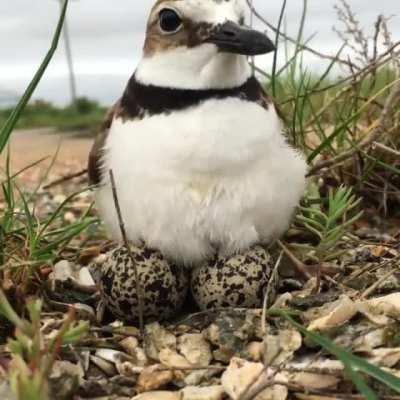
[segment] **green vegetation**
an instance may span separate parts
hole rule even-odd
[[[81,131],[90,134],[96,134],[99,130],[105,114],[107,110],[94,101],[84,98],[79,98],[75,104],[63,108],[59,108],[47,102],[39,101],[27,105],[15,128],[26,129],[33,128],[50,127],[55,128],[61,131]],[[0,126],[3,125],[12,112],[12,109],[4,109],[0,111]]]
[[[399,42],[393,42],[384,18],[378,19],[374,32],[365,35],[359,30],[353,15],[344,11],[338,16],[345,27],[343,50],[335,56],[321,54],[309,47],[303,34],[308,0],[303,0],[304,10],[296,39],[289,37],[280,29],[285,11],[285,1],[282,11],[276,37],[279,48],[286,51],[286,64],[279,69],[275,58],[272,76],[260,71],[269,83],[268,90],[274,97],[284,117],[290,140],[305,152],[310,165],[310,189],[297,218],[298,224],[313,240],[305,245],[293,246],[297,258],[301,259],[304,249],[313,251],[316,264],[326,262],[339,255],[343,237],[360,216],[362,208],[373,207],[378,214],[390,217],[400,214],[400,83]],[[86,325],[72,326],[72,315],[65,323],[53,341],[47,343],[41,335],[40,326],[41,301],[24,303],[28,295],[40,295],[43,285],[40,276],[41,267],[54,265],[73,240],[81,240],[81,235],[98,220],[91,215],[91,207],[74,222],[64,221],[63,215],[74,195],[69,196],[55,209],[44,215],[37,213],[38,191],[28,192],[18,183],[19,174],[11,174],[8,163],[1,182],[3,210],[0,216],[0,259],[2,280],[12,280],[11,288],[6,294],[15,304],[10,305],[6,297],[0,291],[0,313],[16,326],[15,340],[11,341],[10,349],[13,362],[8,375],[18,399],[44,399],[48,397],[47,379],[54,359],[63,345],[77,342],[86,330]],[[15,128],[52,126],[62,130],[83,130],[96,131],[106,111],[95,102],[83,98],[72,106],[60,110],[45,102],[27,103],[44,73],[56,49],[67,6],[66,0],[51,48],[42,65],[17,107],[13,110],[0,111],[0,153],[4,151],[11,134]],[[368,399],[378,398],[362,377],[367,375],[382,382],[395,391],[400,392],[398,378],[368,363],[333,344],[327,337],[310,332],[286,314],[280,313],[280,317],[285,319],[301,333],[343,362],[348,376],[360,393]],[[307,51],[328,62],[325,70],[318,75],[307,69],[304,58]],[[350,44],[354,53],[353,59],[342,57],[342,52]],[[28,308],[30,322],[18,317]],[[334,79],[332,70],[342,70],[342,77]],[[376,51],[378,41],[386,45],[382,52]]]
[[[0,288],[0,315],[4,317],[14,324],[16,329],[15,335],[15,339],[9,340],[8,345],[12,354],[10,380],[12,390],[19,400],[49,400],[48,376],[57,357],[63,347],[74,344],[80,341],[88,331],[89,327],[88,323],[84,322],[74,323],[74,313],[72,309],[67,318],[60,328],[57,333],[52,339],[46,338],[41,331],[42,300],[29,300],[26,307],[28,311],[29,320],[25,320],[19,317],[8,301],[5,295]]]
[[[54,35],[49,49],[40,66],[14,110],[11,113],[7,118],[0,132],[0,153],[2,153],[21,115],[31,98],[36,88],[43,76],[57,49],[66,15],[68,4],[68,0],[63,1],[60,17],[56,27]]]
[[[400,393],[400,378],[391,374],[380,368],[366,361],[339,347],[332,341],[328,338],[317,333],[308,330],[303,326],[294,320],[287,312],[278,310],[272,313],[284,318],[294,327],[306,337],[329,353],[333,355],[342,362],[345,368],[345,372],[355,385],[364,398],[368,400],[379,400],[379,396],[367,383],[362,374],[373,378],[381,382],[395,391],[395,392]]]
[[[6,271],[12,282],[12,290],[18,292],[13,296],[15,305],[23,304],[25,296],[36,291],[37,287],[41,285],[40,270],[43,266],[52,265],[59,259],[73,241],[78,241],[87,229],[97,223],[98,219],[92,216],[92,207],[90,207],[79,217],[74,222],[66,223],[64,216],[73,199],[89,189],[84,188],[66,197],[64,201],[48,213],[40,213],[39,196],[38,192],[49,171],[44,174],[42,180],[38,182],[36,190],[27,192],[18,185],[19,173],[11,175],[10,166],[10,157],[7,158],[5,173],[6,179],[1,182],[0,198],[4,206],[4,211],[0,216],[0,262],[1,268],[0,273]],[[49,170],[53,167],[50,165]]]
[[[308,250],[315,259],[316,263],[332,260],[339,256],[335,253],[335,249],[340,241],[349,229],[362,215],[363,211],[357,213],[351,217],[351,212],[358,207],[361,202],[361,198],[357,199],[352,193],[352,189],[341,187],[336,190],[331,189],[328,198],[328,203],[326,208],[322,201],[318,204],[312,204],[307,207],[301,206],[299,215],[297,215],[297,219],[309,232],[315,236],[318,244],[311,246],[302,246],[303,250]],[[321,200],[320,198],[315,199],[309,197],[308,201]]]

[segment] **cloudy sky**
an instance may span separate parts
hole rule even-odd
[[[134,70],[140,56],[146,20],[153,0],[77,0],[71,2],[68,17],[79,94],[93,97],[106,104],[110,104],[119,96],[126,81]],[[29,81],[47,50],[58,17],[59,7],[57,0],[0,0],[0,98],[20,94]],[[337,0],[309,0],[309,6],[306,30],[306,37],[316,34],[311,44],[320,51],[334,54],[340,45],[332,28],[335,25],[339,27],[333,6]],[[393,15],[390,24],[395,39],[400,40],[400,0],[369,1],[365,0],[348,0],[361,21],[362,25],[369,34],[373,34],[373,24],[378,14]],[[68,90],[64,48],[61,46],[36,93],[36,98],[44,98],[62,104],[68,101],[69,95]],[[282,1],[253,0],[255,5],[266,19],[273,23],[277,22]],[[288,0],[286,19],[288,33],[295,33],[300,19],[302,0]],[[266,67],[270,62],[270,57],[261,61]],[[317,68],[316,60],[310,59],[310,64]]]

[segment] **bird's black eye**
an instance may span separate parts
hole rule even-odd
[[[160,22],[160,26],[163,31],[167,33],[173,33],[179,30],[179,29],[182,25],[182,20],[180,17],[174,10],[170,9],[164,9],[160,11],[159,18]]]

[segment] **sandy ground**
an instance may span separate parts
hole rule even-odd
[[[42,158],[47,157],[49,158],[40,164],[42,170],[51,163],[57,153],[54,169],[77,169],[85,167],[93,139],[81,137],[73,133],[58,133],[51,129],[33,129],[29,130],[14,131],[10,141],[11,155],[11,170],[14,173]],[[6,156],[4,153],[0,156],[0,166],[4,167]]]

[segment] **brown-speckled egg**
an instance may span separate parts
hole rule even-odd
[[[203,310],[226,307],[232,307],[255,308],[261,307],[266,289],[272,272],[271,258],[267,251],[259,245],[244,253],[231,257],[224,257],[220,256],[215,260],[199,267],[192,272],[191,285],[192,294],[199,307]]]
[[[144,314],[146,321],[153,320],[164,320],[175,316],[182,306],[185,300],[189,284],[189,271],[170,263],[157,251],[151,250],[145,247],[137,247],[131,246],[134,261],[136,265],[143,294]],[[100,282],[102,289],[102,297],[108,309],[118,318],[125,321],[137,321],[138,315],[138,301],[136,288],[135,271],[126,247],[118,247],[107,254],[101,264]]]

